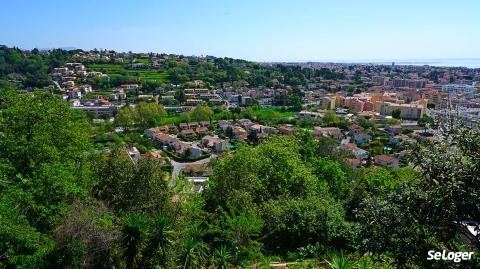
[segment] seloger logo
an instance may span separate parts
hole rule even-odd
[[[445,260],[452,261],[457,263],[464,260],[469,260],[471,259],[474,252],[448,252],[445,250],[441,251],[443,252],[433,250],[429,250],[431,251],[428,251],[428,255],[427,260]]]

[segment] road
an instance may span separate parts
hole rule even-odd
[[[208,156],[210,157],[204,159],[192,162],[182,162],[184,163],[177,162],[172,159],[170,159],[170,161],[173,167],[172,174],[172,178],[169,184],[172,186],[174,185],[175,181],[175,180],[178,176],[180,172],[180,171],[184,169],[186,165],[193,164],[203,164],[207,163],[211,160],[212,156]]]

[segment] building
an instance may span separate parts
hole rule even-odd
[[[323,117],[323,115],[322,113],[314,112],[304,111],[302,111],[297,114],[297,117],[301,119],[306,118],[317,119]]]
[[[352,143],[348,143],[341,146],[342,149],[352,152],[355,157],[358,158],[367,158],[369,154],[369,152],[358,147],[356,144]]]
[[[137,84],[124,84],[119,86],[121,87],[119,88],[126,90],[133,90],[139,88],[139,85]]]
[[[135,162],[139,160],[141,155],[139,151],[136,147],[130,147],[132,148],[127,148],[126,151],[129,156],[132,160],[133,161]]]
[[[234,126],[232,129],[232,134],[235,139],[242,140],[246,140],[248,135],[247,131],[243,128],[239,126]]]
[[[427,80],[423,79],[395,79],[391,81],[391,86],[397,88],[403,87],[414,88],[425,88],[427,83]]]
[[[351,126],[350,124],[349,130],[350,128],[350,133],[354,135],[357,134],[361,133],[364,129],[364,128],[356,124],[352,124]]]
[[[339,128],[335,127],[315,127],[313,131],[313,134],[314,138],[318,139],[322,137],[332,137],[338,139],[341,137],[341,131]]]
[[[352,101],[351,99],[351,104],[350,108],[351,108],[356,111],[358,112],[362,112],[364,109],[364,104],[366,104],[362,101],[357,99],[353,99]]]
[[[180,134],[183,138],[187,138],[188,139],[193,138],[197,136],[197,133],[191,129],[186,129],[188,130],[182,130],[180,133]]]
[[[103,117],[103,118],[107,117],[111,118],[116,110],[117,110],[117,106],[83,106],[79,105],[81,106],[71,106],[71,109],[75,110],[79,110],[85,112],[93,113],[98,117]]]
[[[200,99],[187,99],[186,102],[187,105],[191,106],[195,106],[201,104],[203,101]]]
[[[202,150],[198,147],[192,143],[185,142],[183,141],[177,140],[177,141],[173,143],[171,147],[173,148],[178,155],[183,157],[186,158],[197,158],[201,156],[202,154]]]
[[[217,137],[209,136],[208,135],[202,138],[202,145],[206,147],[211,149],[213,151],[217,152],[217,153],[222,151],[228,148],[228,143],[224,140]]]
[[[429,105],[430,104],[434,104],[436,108],[441,108],[447,105],[448,94],[443,92],[440,92],[436,90],[431,90],[422,93],[422,99],[426,99]]]
[[[383,155],[379,155],[375,156],[375,164],[391,168],[397,168],[399,165],[399,159],[396,158],[385,154],[381,154]]]
[[[400,125],[389,125],[385,127],[385,131],[391,135],[396,136],[394,135],[398,135],[402,133],[402,126]]]
[[[295,134],[296,130],[294,126],[290,125],[280,125],[276,127],[278,128],[277,129],[280,134],[288,135]]]
[[[251,97],[247,96],[241,96],[241,105],[244,106],[248,106],[252,104],[253,104],[253,99]]]
[[[385,85],[385,84],[388,79],[384,76],[373,76],[372,78],[372,82],[382,86]]]
[[[367,134],[363,133],[359,133],[354,135],[354,139],[356,144],[360,144],[368,142],[371,140],[371,136]]]
[[[357,169],[357,170],[361,168],[362,162],[361,158],[355,157],[357,158],[350,158],[346,160],[349,163],[356,169]]]
[[[197,127],[195,130],[195,132],[199,135],[206,135],[209,131],[210,130],[206,127]]]
[[[451,84],[447,84],[449,85],[443,85],[442,87],[442,91],[448,93],[456,93],[473,94],[477,92],[477,88],[473,86],[469,85]]]
[[[324,96],[321,101],[321,107],[325,109],[335,109],[336,105],[336,97],[334,96]]]
[[[401,111],[400,116],[403,119],[413,120],[417,120],[421,118],[425,113],[426,105],[424,104],[419,104],[415,103],[409,104],[400,104],[388,102],[377,102],[375,105],[375,111],[376,111],[383,115],[391,116],[393,111],[397,109]]]
[[[178,139],[172,136],[162,133],[158,127],[156,128],[151,128],[144,131],[144,134],[148,137],[149,137],[162,146],[172,146]]]

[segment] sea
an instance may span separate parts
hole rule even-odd
[[[467,59],[426,59],[420,60],[416,59],[408,60],[383,60],[379,61],[377,60],[367,61],[369,60],[361,61],[354,61],[350,62],[346,61],[343,63],[356,63],[373,64],[390,65],[393,63],[396,65],[406,65],[423,66],[425,65],[443,67],[457,67],[476,68],[480,68],[480,58],[471,58]]]

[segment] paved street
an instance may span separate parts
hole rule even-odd
[[[180,172],[180,171],[184,169],[186,165],[191,164],[202,164],[207,163],[211,160],[212,156],[212,155],[207,158],[193,162],[182,162],[184,163],[177,162],[172,159],[170,159],[170,161],[173,167],[172,174],[172,180],[170,181],[170,185],[174,185],[176,179]]]

